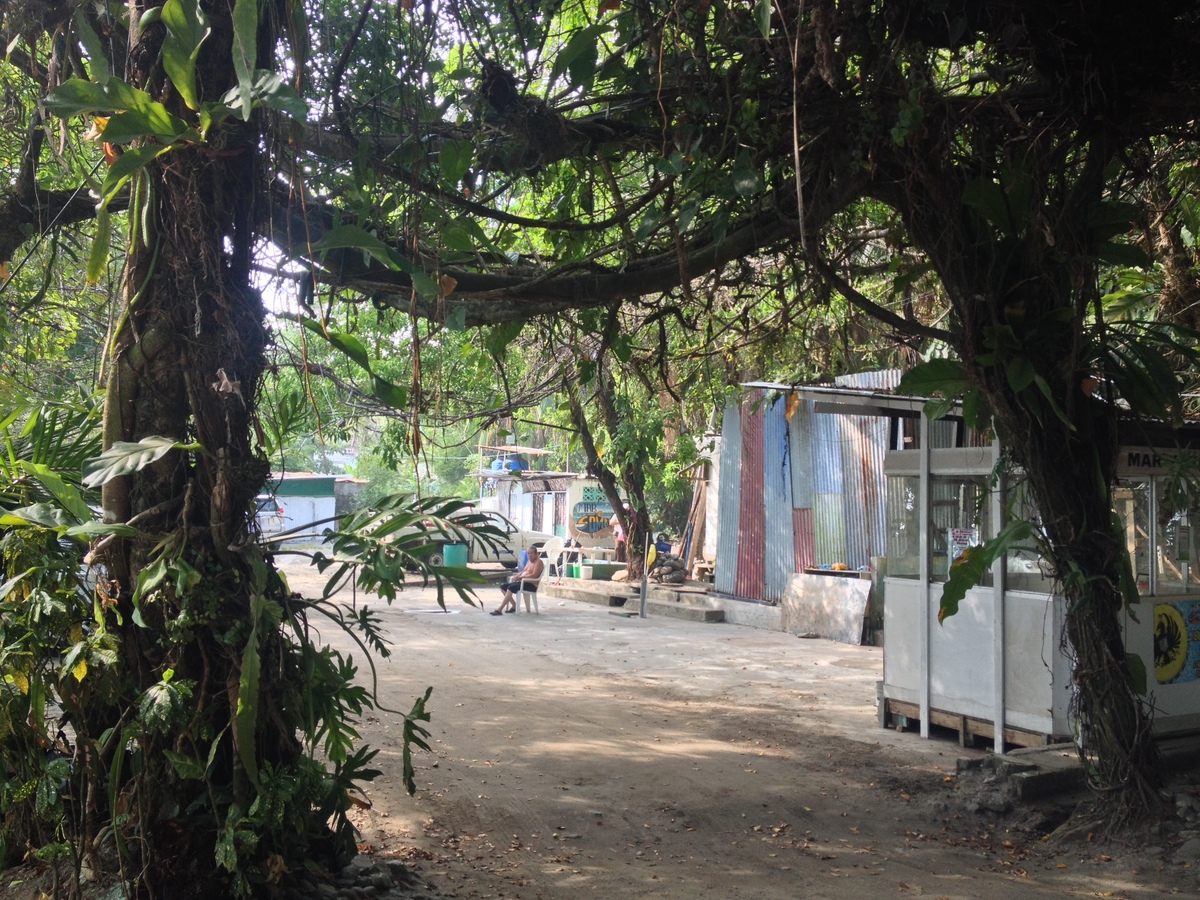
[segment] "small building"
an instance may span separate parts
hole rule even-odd
[[[931,421],[923,414],[924,398],[899,396],[882,387],[754,385],[741,405],[727,408],[720,461],[720,505],[716,587],[735,596],[781,605],[783,629],[808,628],[834,638],[853,641],[869,617],[877,619],[884,649],[880,724],[918,724],[926,737],[933,725],[954,728],[965,741],[977,736],[1021,745],[1071,739],[1072,666],[1063,639],[1065,602],[1033,542],[1013,547],[966,596],[956,615],[938,623],[941,590],[953,561],[966,547],[986,541],[1003,527],[1010,508],[1026,519],[1037,515],[1023,504],[1019,473],[1000,474],[1000,445],[968,430],[959,417]],[[1200,566],[1200,539],[1191,520],[1200,518],[1200,498],[1184,487],[1197,450],[1200,426],[1174,431],[1125,423],[1113,502],[1124,529],[1140,600],[1126,612],[1125,648],[1145,663],[1154,730],[1162,735],[1200,728]],[[869,569],[871,581],[843,577],[861,566]]]
[[[717,461],[710,483],[709,511],[716,509],[716,527],[706,529],[716,535],[714,586],[718,592],[737,598],[781,607],[781,629],[858,643],[882,627],[878,577],[887,545],[883,457],[897,433],[899,420],[919,408],[923,401],[890,395],[902,373],[891,370],[839,377],[832,386],[800,386],[775,383],[750,383],[740,402],[730,399],[725,408]],[[938,422],[937,431],[954,440],[954,426]],[[882,397],[892,406],[880,407]]]
[[[614,538],[610,522],[613,510],[599,482],[587,475],[539,470],[536,463],[550,452],[537,448],[508,446],[482,447],[483,459],[478,475],[480,482],[480,508],[499,512],[519,527],[553,534],[568,539],[573,539],[586,546],[614,546]]]
[[[344,516],[355,509],[355,499],[367,482],[361,479],[340,475],[296,472],[270,476],[264,492],[273,496],[283,513],[276,531],[296,531],[305,539],[310,540],[324,529],[337,526],[331,519]]]

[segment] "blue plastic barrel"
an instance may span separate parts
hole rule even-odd
[[[454,567],[466,567],[468,560],[467,545],[463,543],[449,543],[444,545],[443,551],[444,565]]]

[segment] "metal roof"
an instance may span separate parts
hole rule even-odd
[[[818,385],[788,384],[773,382],[749,382],[739,385],[744,388],[793,393],[803,399],[815,401],[814,411],[820,413],[843,413],[857,415],[876,415],[887,416],[908,413],[917,415],[931,398],[898,394],[884,390]],[[960,413],[961,405],[956,402],[951,412]]]

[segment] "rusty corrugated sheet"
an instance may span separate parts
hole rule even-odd
[[[737,551],[739,539],[740,480],[742,449],[741,427],[739,405],[735,400],[729,399],[726,403],[723,416],[721,444],[719,462],[719,478],[720,490],[718,502],[717,545],[714,578],[714,586],[720,593],[735,594],[737,571]]]
[[[763,495],[763,415],[760,407],[763,391],[752,391],[742,404],[741,411],[742,441],[737,570],[734,594],[739,597],[761,600],[764,594],[765,509]]]
[[[786,401],[780,399],[763,410],[763,491],[765,516],[764,565],[764,591],[761,599],[771,603],[779,603],[795,569],[794,539],[792,524],[792,486],[788,422],[785,415]]]
[[[813,509],[793,509],[793,526],[795,545],[795,564],[797,572],[802,572],[805,568],[815,566],[814,529],[814,520]]]

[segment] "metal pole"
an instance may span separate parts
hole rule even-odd
[[[648,530],[644,542],[643,565],[643,570],[641,582],[641,590],[639,618],[646,619],[647,615],[648,577],[648,566],[647,566],[650,537]]]

